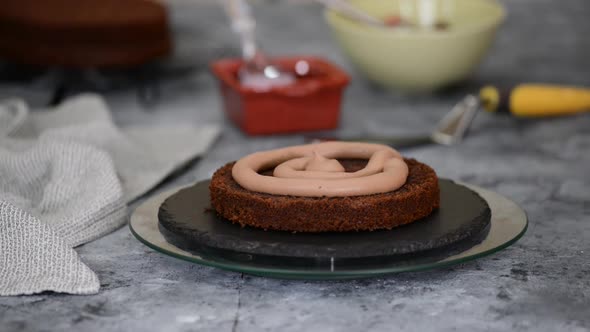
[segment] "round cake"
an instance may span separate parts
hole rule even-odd
[[[150,0],[3,0],[0,6],[0,58],[17,63],[42,66],[61,66],[71,68],[98,68],[133,67],[145,64],[170,54],[173,46],[168,24],[168,15],[165,7],[161,2]]]
[[[212,207],[218,214],[233,223],[270,230],[297,232],[338,232],[389,229],[416,221],[427,216],[440,206],[438,179],[432,168],[413,159],[405,159],[396,151],[384,145],[363,143],[328,142],[319,144],[305,145],[257,153],[227,164],[214,173],[209,187]]]

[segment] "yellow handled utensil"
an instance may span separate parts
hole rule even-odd
[[[492,86],[487,86],[481,89],[478,96],[468,95],[456,104],[439,122],[434,130],[428,135],[423,135],[412,137],[329,137],[308,137],[309,142],[328,140],[334,140],[374,142],[391,145],[398,148],[411,147],[433,143],[447,145],[452,145],[460,142],[466,135],[480,107],[489,112],[506,113],[521,117],[532,117],[555,116],[573,114],[585,111],[590,111],[590,89],[552,85],[532,84],[521,84],[511,89],[502,89]]]
[[[479,95],[480,102],[484,110],[491,112],[508,112],[516,116],[523,117],[536,117],[568,115],[586,111],[590,111],[590,88],[572,87],[556,85],[538,84],[521,84],[509,89],[502,89],[492,86],[487,86],[481,89]]]
[[[469,95],[457,104],[439,123],[432,135],[433,140],[438,143],[450,145],[460,142],[466,134],[479,108],[496,113],[505,113],[520,117],[541,117],[569,115],[586,111],[590,111],[590,89],[586,88],[541,84],[521,84],[509,89],[502,89],[492,86],[487,86],[481,89],[478,97]]]

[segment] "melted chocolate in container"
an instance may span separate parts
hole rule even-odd
[[[366,266],[382,264],[388,262],[402,263],[407,260],[432,260],[433,257],[443,259],[465,250],[480,242],[488,232],[490,221],[490,210],[486,202],[476,193],[465,187],[448,180],[440,180],[441,206],[439,210],[419,221],[386,231],[335,233],[295,233],[268,231],[247,227],[241,227],[219,217],[210,209],[208,185],[209,181],[200,182],[191,187],[181,190],[167,199],[160,208],[158,216],[160,230],[168,242],[184,250],[203,256],[210,254],[227,257],[230,261],[241,260],[253,263],[284,265],[314,266],[336,261],[340,265],[361,265]]]

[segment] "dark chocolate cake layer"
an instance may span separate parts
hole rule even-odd
[[[60,66],[78,68],[130,67],[144,64],[167,55],[172,51],[172,45],[166,8],[162,3],[150,0],[3,0],[0,6],[0,58],[17,63],[45,66]]]
[[[389,229],[415,221],[427,216],[439,206],[439,188],[436,173],[429,166],[412,159],[405,159],[409,169],[409,173],[406,183],[396,191],[362,196],[338,197],[307,197],[274,195],[250,191],[243,188],[232,178],[231,171],[234,163],[229,163],[215,172],[210,183],[211,205],[218,214],[226,219],[244,226],[250,226],[270,230],[277,230],[295,232],[338,232]],[[347,171],[355,171],[365,166],[366,160],[340,160]]]

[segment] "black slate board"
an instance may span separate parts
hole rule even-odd
[[[487,232],[490,221],[490,210],[486,202],[472,190],[448,180],[440,180],[441,198],[441,206],[439,210],[419,221],[387,231],[335,233],[294,233],[262,230],[233,224],[210,210],[209,181],[200,182],[191,187],[183,189],[166,199],[159,209],[159,227],[166,240],[179,248],[201,254],[209,252],[226,256],[231,260],[240,259],[246,255],[247,260],[275,258],[351,259],[376,257],[381,261],[383,257],[400,256],[428,251],[431,255],[434,249],[445,247],[446,256],[455,251],[450,245],[454,243],[457,250],[464,250],[482,240],[482,234]]]

